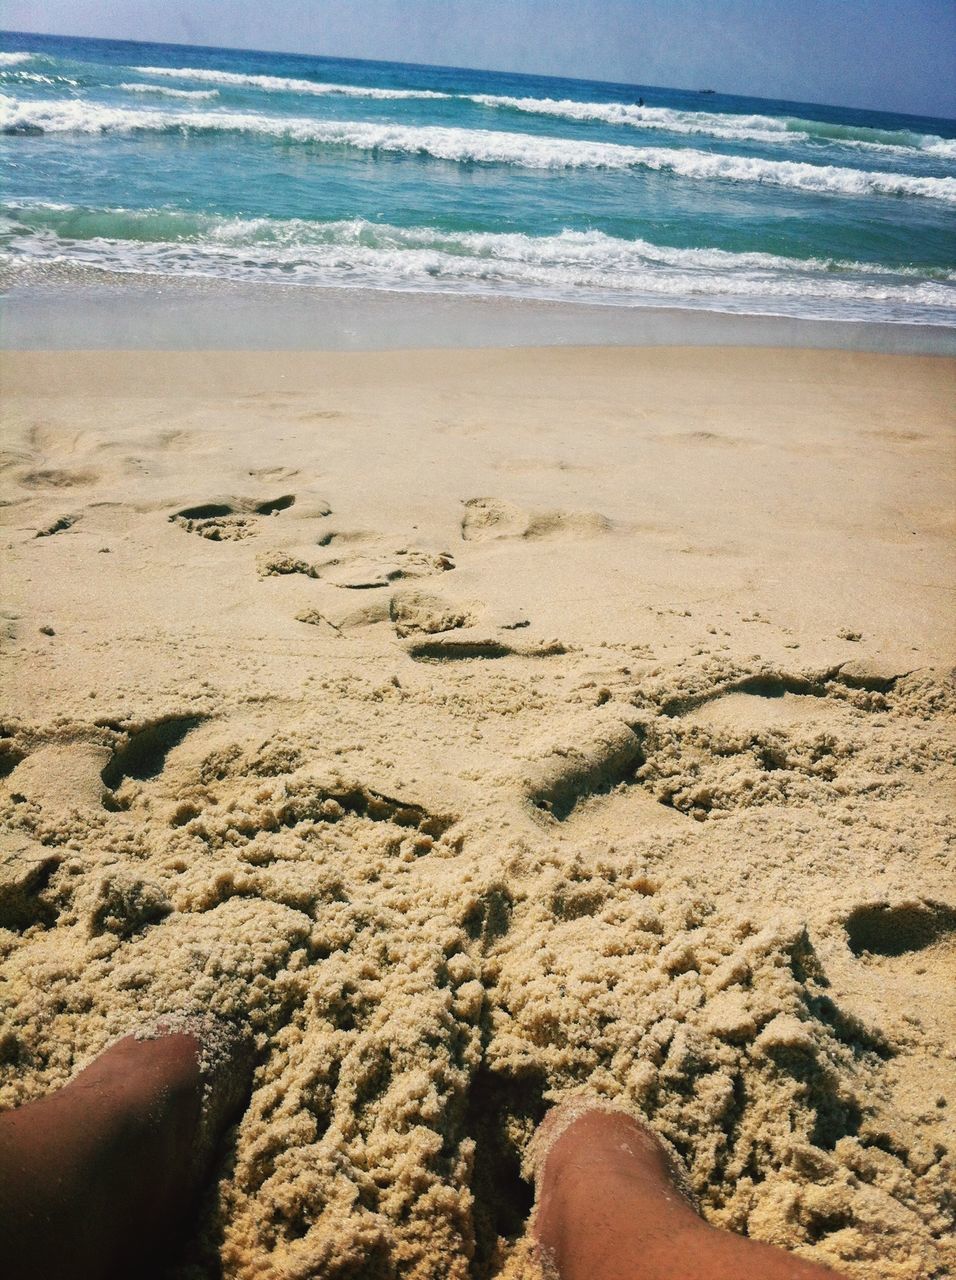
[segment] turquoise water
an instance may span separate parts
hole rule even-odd
[[[721,311],[946,324],[956,321],[956,122],[670,89],[293,55],[3,33],[0,57],[0,258],[9,275],[63,272],[88,280],[105,271],[248,281],[538,298],[622,305],[692,306]]]

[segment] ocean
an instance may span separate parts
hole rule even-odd
[[[690,90],[274,53],[6,33],[0,34],[0,263],[7,281],[64,277],[90,283],[106,273],[401,292],[521,298],[630,307],[681,307],[742,314],[945,325],[956,322],[956,122]]]

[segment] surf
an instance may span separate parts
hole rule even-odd
[[[956,299],[956,272],[939,272],[933,281],[915,268],[890,269],[868,263],[663,245],[640,239],[628,240],[594,231],[535,236],[518,233],[455,232],[431,226],[399,227],[356,218],[327,221],[232,217],[117,208],[85,208],[45,202],[8,206],[0,237],[7,264],[67,261],[100,272],[171,274],[249,281],[281,281],[305,285],[492,294],[623,304],[635,295],[667,301],[724,299],[753,307],[792,304],[851,307],[875,303],[946,310]]]
[[[424,157],[460,164],[494,165],[553,171],[568,169],[641,170],[667,173],[693,181],[716,181],[776,186],[799,191],[842,196],[867,195],[910,196],[956,204],[956,177],[928,177],[674,148],[642,148],[612,143],[440,126],[414,126],[384,123],[325,121],[308,118],[222,111],[179,112],[111,107],[83,101],[18,100],[0,94],[0,128],[6,134],[57,133],[135,135],[139,133],[194,135],[232,133],[320,147]]]
[[[887,130],[799,117],[688,111],[623,102],[599,102],[475,93],[454,94],[422,89],[397,89],[228,72],[202,68],[141,66],[132,68],[140,74],[194,80],[236,87],[261,89],[265,91],[319,95],[331,94],[376,99],[453,99],[495,110],[690,135],[772,143],[813,140],[825,143],[850,143],[878,149],[925,150],[941,155],[956,156],[956,141],[933,135],[920,135],[907,130]]]
[[[260,89],[270,92],[291,93],[321,96],[335,95],[398,100],[417,99],[442,99],[453,95],[433,91],[396,89],[321,82],[294,78],[229,72],[214,69],[172,68],[138,66],[131,69],[140,74],[199,81],[234,87]]]

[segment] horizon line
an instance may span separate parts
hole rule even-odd
[[[599,85],[617,88],[686,93],[704,96],[731,97],[755,102],[776,103],[799,107],[806,106],[907,117],[916,120],[942,121],[956,129],[956,117],[937,116],[872,107],[861,107],[844,104],[782,98],[771,98],[753,94],[731,93],[720,90],[658,85],[648,83],[605,80],[540,72],[516,71],[487,67],[472,67],[453,64],[408,62],[396,59],[376,59],[329,53],[323,54],[259,48],[254,46],[202,44],[96,36],[78,35],[74,33],[29,31],[0,28],[0,35],[35,36],[42,38],[62,38],[114,44],[149,45],[158,47],[206,50],[215,52],[258,53],[273,56],[366,63],[377,66],[390,66],[501,75]]]

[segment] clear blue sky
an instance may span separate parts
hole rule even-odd
[[[956,117],[956,0],[2,0],[0,19],[6,29],[236,47],[488,68],[690,88],[712,87],[726,92]]]

